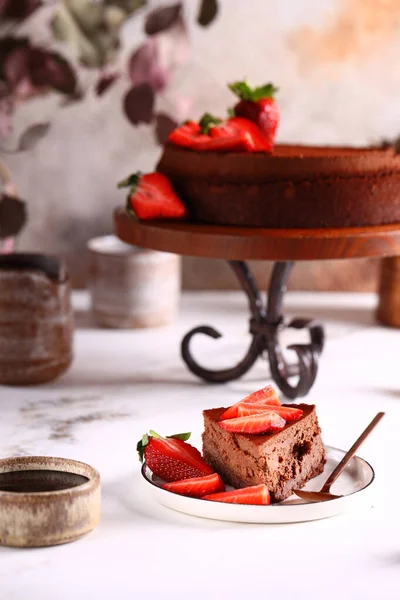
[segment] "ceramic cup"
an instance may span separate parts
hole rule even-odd
[[[94,318],[100,326],[116,328],[139,328],[154,327],[168,324],[175,318],[178,308],[181,281],[180,270],[180,257],[173,254],[138,248],[124,243],[114,235],[91,239],[88,243],[89,255],[89,284]]]
[[[0,384],[19,385],[26,385],[43,383],[53,380],[66,371],[72,361],[73,317],[70,301],[70,290],[69,279],[63,262],[54,257],[34,254],[14,254],[0,255]]]
[[[101,501],[100,478],[99,473],[91,466],[81,462],[62,458],[28,456],[0,460],[0,545],[16,547],[38,547],[58,545],[76,540],[96,527],[100,519]]]

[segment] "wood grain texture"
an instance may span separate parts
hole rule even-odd
[[[400,224],[362,228],[336,229],[297,229],[287,230],[217,226],[185,222],[141,222],[133,220],[121,208],[115,212],[114,231],[123,241],[142,247],[189,256],[235,260],[261,259],[278,261],[291,260],[319,260],[395,256],[400,254]]]
[[[400,257],[393,257],[382,260],[380,277],[379,294],[379,305],[377,311],[377,318],[382,324],[393,327],[400,327]]]

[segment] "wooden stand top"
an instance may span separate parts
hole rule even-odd
[[[200,223],[171,221],[159,221],[139,222],[129,217],[123,209],[117,209],[114,218],[114,229],[117,236],[126,243],[141,247],[188,256],[234,260],[262,259],[276,261],[345,259],[394,256],[400,255],[400,224],[358,228],[328,229],[267,229],[209,225]]]

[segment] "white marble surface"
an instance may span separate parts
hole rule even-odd
[[[207,521],[175,513],[150,501],[140,479],[135,444],[144,431],[152,428],[166,434],[182,430],[191,430],[200,437],[202,408],[230,404],[266,383],[268,373],[262,360],[243,380],[222,386],[204,385],[188,372],[179,357],[179,340],[188,329],[199,324],[216,325],[225,335],[221,341],[199,340],[194,346],[207,364],[230,366],[232,361],[241,357],[247,342],[246,304],[241,294],[195,294],[183,296],[180,318],[171,328],[135,331],[100,330],[91,325],[84,293],[74,297],[78,313],[74,364],[68,374],[54,384],[35,388],[0,388],[0,455],[33,454],[57,455],[83,460],[98,468],[102,477],[103,505],[102,520],[97,530],[73,544],[48,549],[22,550],[0,548],[0,600],[81,600],[90,594],[99,599],[180,598],[209,598],[214,599],[263,597],[361,600],[396,599],[400,597],[400,545],[398,440],[400,428],[400,406],[399,331],[377,327],[372,316],[377,299],[371,295],[321,294],[288,294],[285,313],[300,316],[315,316],[325,321],[328,338],[317,381],[306,401],[316,402],[325,443],[347,449],[378,410],[386,410],[386,417],[359,453],[376,469],[377,500],[371,510],[322,521],[291,525],[249,525]]]

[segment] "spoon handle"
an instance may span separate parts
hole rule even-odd
[[[383,412],[379,412],[355,442],[342,459],[334,470],[330,475],[323,486],[320,491],[323,493],[328,493],[332,484],[333,484],[340,475],[350,461],[353,457],[358,449],[382,418],[385,413]]]

